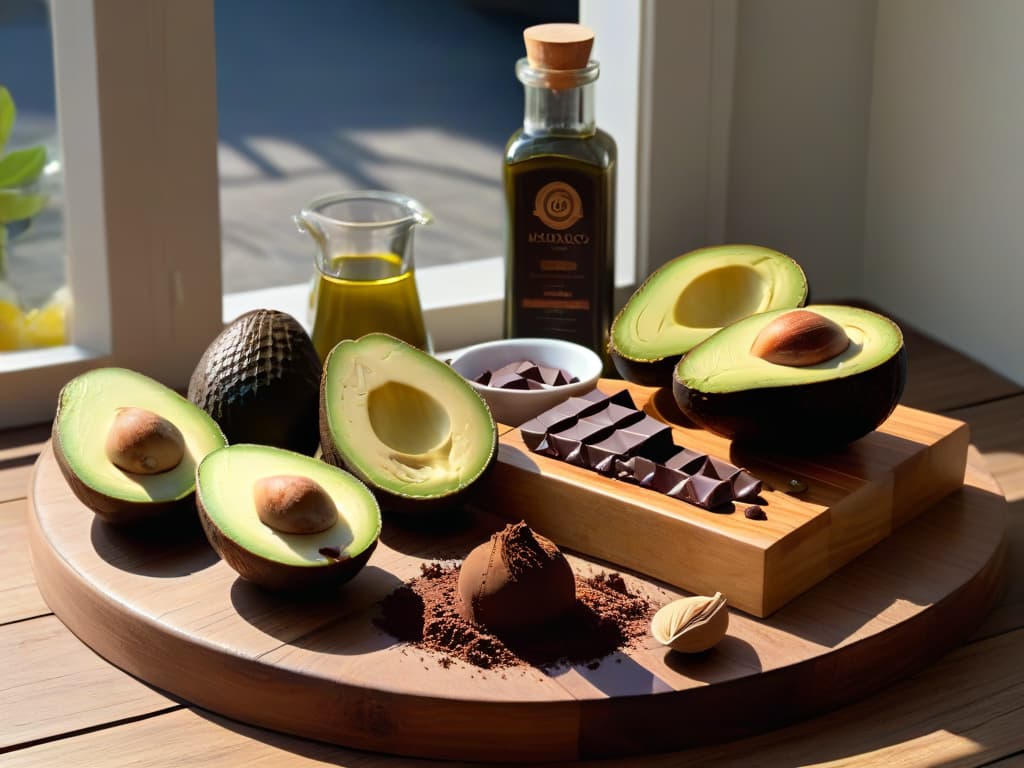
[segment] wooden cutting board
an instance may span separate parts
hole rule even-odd
[[[990,476],[969,466],[967,484],[906,524],[862,555],[764,620],[734,611],[726,638],[707,653],[689,656],[668,651],[652,639],[593,663],[541,670],[530,667],[489,671],[441,658],[395,641],[372,623],[381,600],[428,562],[461,557],[505,522],[480,510],[440,532],[411,531],[387,521],[380,544],[364,571],[335,594],[303,602],[267,594],[241,581],[208,547],[197,527],[185,527],[177,536],[136,536],[101,523],[70,493],[48,448],[35,466],[29,496],[29,539],[38,586],[55,615],[96,652],[135,676],[199,706],[251,724],[362,749],[427,757],[496,760],[557,760],[655,752],[748,735],[841,705],[915,670],[963,640],[987,612],[999,591],[1003,569],[1006,504]],[[652,579],[622,571],[629,587],[659,605],[684,593]],[[570,554],[578,576],[612,568],[608,564]],[[879,459],[866,453],[860,460],[872,467]]]
[[[608,380],[599,385],[608,394],[627,389],[638,407],[674,427],[673,442],[747,469],[765,483],[759,502],[767,520],[748,519],[743,512],[750,504],[738,502],[720,511],[709,511],[677,499],[532,452],[515,429],[501,436],[498,466],[488,479],[487,503],[492,510],[510,519],[521,519],[559,545],[653,577],[698,594],[724,593],[732,606],[764,618],[816,584],[962,485],[970,431],[963,422],[900,406],[878,430],[840,450],[821,455],[798,457],[740,450],[725,439],[690,425],[678,410],[669,391]],[[800,493],[788,492],[791,480],[799,483]]]

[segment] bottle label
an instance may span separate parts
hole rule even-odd
[[[594,305],[602,301],[599,291],[600,260],[596,258],[595,249],[602,239],[600,232],[603,225],[593,175],[566,169],[539,169],[524,173],[518,178],[514,204],[516,212],[513,248],[512,287],[516,335],[564,338],[595,348],[601,343],[601,330],[595,321]]]

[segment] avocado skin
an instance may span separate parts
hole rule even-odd
[[[211,520],[203,505],[201,493],[197,493],[195,498],[201,525],[212,548],[223,560],[245,580],[275,592],[315,591],[338,586],[350,580],[365,566],[377,546],[378,538],[374,539],[366,549],[355,557],[337,561],[329,564],[308,567],[289,565],[271,560],[243,547],[223,534]]]
[[[283,448],[308,455],[314,454],[318,446],[317,404],[321,367],[320,360],[306,330],[289,314],[273,310],[260,309],[243,314],[223,330],[206,349],[190,379],[187,398],[209,413],[219,425],[230,443],[258,443]]]
[[[673,374],[673,395],[681,410],[699,426],[736,442],[803,453],[841,447],[873,431],[891,414],[902,395],[906,379],[907,355],[904,345],[895,354],[876,367],[852,376],[809,384],[755,389],[726,393],[706,393],[688,388]]]
[[[608,352],[616,370],[621,377],[628,381],[645,386],[663,386],[672,378],[675,368],[683,355],[675,355],[653,360],[635,360],[624,356],[609,342]]]
[[[151,522],[168,521],[184,516],[195,517],[194,491],[181,499],[159,502],[138,502],[119,499],[103,493],[87,485],[72,470],[63,451],[57,431],[55,419],[51,437],[51,443],[57,463],[62,475],[76,497],[99,517],[108,523],[120,526],[133,526]]]

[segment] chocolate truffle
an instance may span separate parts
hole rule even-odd
[[[460,617],[496,632],[518,631],[558,618],[571,610],[576,602],[575,579],[570,565],[556,545],[546,538],[537,534],[524,522],[509,525],[471,551],[461,566],[458,583]]]

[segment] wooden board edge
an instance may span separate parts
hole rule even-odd
[[[965,422],[948,419],[953,428],[925,450],[917,471],[902,472],[901,480],[894,489],[893,520],[893,530],[897,529],[963,486],[965,480],[971,427]],[[927,488],[922,492],[918,487],[922,484]]]
[[[539,716],[524,720],[517,702],[483,702],[458,698],[444,699],[362,688],[326,678],[312,677],[195,640],[144,615],[95,587],[55,550],[42,527],[32,499],[28,503],[29,542],[37,585],[48,606],[73,634],[111,664],[161,690],[228,717],[276,731],[365,750],[435,758],[494,760],[493,744],[507,738],[503,760],[577,759],[578,702],[572,699],[532,704]],[[212,676],[219,684],[210,686]]]
[[[522,519],[539,533],[551,539],[559,546],[697,593],[726,592],[732,606],[754,615],[762,611],[764,596],[759,584],[753,585],[741,575],[764,570],[764,549],[738,538],[724,537],[676,516],[638,505],[625,493],[621,495],[606,491],[588,492],[582,500],[579,485],[562,476],[562,463],[547,457],[526,454],[514,445],[502,442],[499,446],[499,459],[489,479],[502,492],[491,494],[490,510],[510,520]],[[583,519],[594,514],[600,515],[602,522],[600,533]],[[659,545],[672,540],[678,545],[670,551]],[[524,462],[536,466],[536,471],[521,466]],[[549,474],[544,472],[545,466],[554,471]],[[622,491],[633,490],[629,485]]]
[[[655,694],[629,708],[594,704],[583,706],[580,739],[580,756],[584,759],[607,758],[654,752],[668,752],[744,738],[792,724],[825,713],[861,699],[902,678],[919,671],[965,641],[993,607],[1000,594],[1005,575],[1006,546],[1005,527],[1002,538],[983,566],[957,589],[913,617],[859,641],[786,667],[692,691],[684,698],[675,693]],[[660,696],[677,697],[677,706],[657,701]],[[627,718],[631,726],[625,738],[620,723]]]

